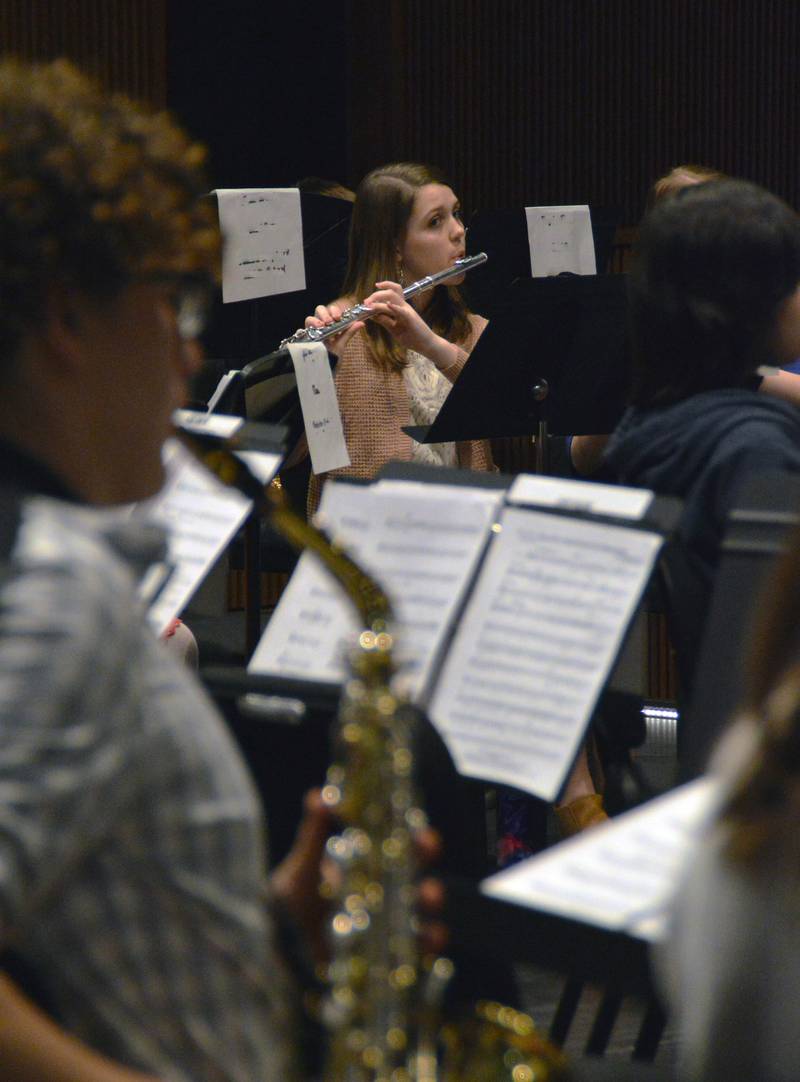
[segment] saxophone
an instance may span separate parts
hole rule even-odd
[[[414,785],[413,732],[420,720],[418,709],[393,689],[393,612],[385,592],[337,544],[290,509],[278,485],[266,490],[271,525],[297,548],[314,551],[343,588],[357,612],[362,629],[349,659],[350,671],[340,702],[333,764],[329,768],[322,796],[344,827],[328,841],[328,852],[339,872],[330,926],[332,945],[323,1018],[330,1035],[324,1082],[557,1082],[567,1075],[564,1055],[538,1033],[530,1016],[496,1002],[480,1001],[456,1018],[447,1018],[442,1001],[456,968],[450,959],[421,953],[415,914],[416,862],[412,837],[426,822]],[[264,491],[238,458],[218,447],[201,458],[221,479],[240,488],[264,502]]]

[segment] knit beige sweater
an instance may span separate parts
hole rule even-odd
[[[351,461],[350,466],[311,476],[308,498],[308,514],[312,515],[319,503],[322,483],[329,477],[345,476],[372,478],[383,465],[392,460],[410,461],[412,457],[413,441],[401,428],[412,424],[409,398],[402,371],[380,367],[372,360],[369,338],[360,330],[348,342],[339,359],[335,374],[335,383],[346,443]],[[457,458],[459,467],[476,470],[495,470],[488,440],[457,442]],[[471,333],[459,349],[456,361],[440,373],[451,383],[455,382],[487,322],[483,317],[470,314]]]

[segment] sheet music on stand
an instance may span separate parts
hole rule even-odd
[[[419,697],[426,687],[441,644],[457,610],[463,592],[484,550],[490,526],[502,498],[502,491],[435,485],[384,482],[370,486],[328,482],[323,491],[318,521],[381,583],[392,599],[399,622],[400,639],[397,658],[409,692]],[[361,630],[342,592],[312,553],[304,553],[250,662],[249,672],[340,683],[346,674],[345,643]]]
[[[604,499],[601,486],[547,479],[547,510],[522,505],[537,500],[538,478],[519,479],[503,508],[501,492],[470,487],[468,474],[457,484],[442,483],[437,476],[445,471],[416,469],[416,480],[384,480],[372,485],[327,484],[323,493],[322,515],[335,535],[378,577],[396,601],[402,674],[412,696],[427,709],[462,774],[511,785],[549,800],[556,798],[569,772],[598,697],[612,667],[663,540],[678,512],[672,502],[657,501],[666,525],[651,525],[653,494],[628,493],[632,509],[620,507],[620,488]],[[334,683],[344,679],[343,642],[358,629],[341,594],[312,556],[303,556],[249,665],[252,674]],[[585,487],[600,490],[587,517]],[[563,509],[577,500],[581,510]]]
[[[172,571],[148,608],[148,620],[157,633],[162,633],[173,619],[181,613],[214,564],[252,509],[252,501],[237,491],[222,484],[178,440],[172,439],[165,446],[166,481],[160,492],[149,500],[136,505],[132,514],[154,522],[166,529],[168,542],[167,563]],[[191,411],[177,411],[176,422],[188,429],[226,438],[243,425],[241,418],[211,416]],[[262,484],[267,484],[277,471],[282,459],[281,452],[241,450],[239,454]],[[142,588],[147,591],[147,578]]]
[[[480,888],[484,895],[511,904],[581,922],[612,932],[620,932],[652,943],[664,939],[670,903],[682,870],[699,834],[719,803],[719,781],[706,776],[661,796],[590,831],[585,832],[484,880]]]
[[[255,258],[269,256],[274,249],[285,250],[290,247],[292,257],[305,274],[305,288],[225,305],[220,294],[215,301],[204,340],[208,357],[238,359],[226,366],[232,370],[243,368],[250,359],[263,356],[296,328],[303,325],[303,319],[319,305],[339,296],[346,265],[349,222],[353,204],[344,200],[302,191],[300,195],[301,239],[296,235],[290,242],[271,243],[270,228],[264,230],[258,219],[255,224],[256,234],[246,227],[244,243],[255,242]],[[271,277],[284,285],[290,276],[288,263],[285,274],[281,269],[286,259],[281,256],[271,272],[264,263],[254,264],[264,270],[257,278]],[[223,401],[220,412],[240,412]],[[248,415],[257,420],[261,414],[250,411]],[[250,280],[243,285],[252,286],[256,280]]]
[[[468,276],[463,287],[470,301],[471,308],[492,320],[498,307],[502,308],[510,286],[532,276],[531,234],[528,225],[529,215],[527,209],[521,205],[517,207],[477,211],[470,220],[468,238],[468,253],[484,251],[489,255],[489,262],[479,275]],[[589,211],[592,245],[597,273],[602,276],[610,270],[616,232],[623,219],[622,208],[607,206],[590,206]],[[552,212],[555,208],[541,208]]]

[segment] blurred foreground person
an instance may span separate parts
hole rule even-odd
[[[722,779],[722,808],[698,845],[678,894],[671,940],[663,956],[680,1034],[686,1079],[708,1082],[794,1082],[800,1060],[800,738],[800,536],[796,532],[767,592],[768,604],[754,635],[748,698],[741,718],[719,745],[713,767]]]
[[[98,508],[150,497],[162,484],[161,447],[194,365],[199,297],[212,282],[218,256],[217,232],[199,165],[203,154],[167,119],[105,94],[63,61],[36,69],[12,62],[0,65],[0,546],[0,964],[19,981],[0,979],[0,1078],[44,1082],[114,1082],[153,1077],[180,1082],[260,1082],[292,1079],[288,998],[268,915],[263,818],[250,778],[228,732],[188,670],[170,657],[145,625],[136,586],[143,568],[162,551],[163,539],[152,527],[113,524]],[[277,875],[278,893],[296,912],[317,868],[326,830],[320,810],[306,825],[303,847]],[[18,990],[22,979],[62,1028],[54,1028]]]

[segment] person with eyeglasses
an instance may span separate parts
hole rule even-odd
[[[153,530],[100,512],[154,494],[163,482],[162,445],[196,364],[203,294],[215,279],[219,241],[200,166],[202,153],[169,119],[109,96],[63,61],[39,67],[6,60],[0,68],[0,631],[0,1080],[19,1082],[278,1082],[295,1078],[293,988],[277,945],[276,909],[316,928],[319,902],[314,888],[329,823],[321,803],[311,800],[298,846],[268,880],[263,816],[251,778],[222,720],[186,667],[177,665],[147,628],[136,589],[142,570],[164,550]]]

